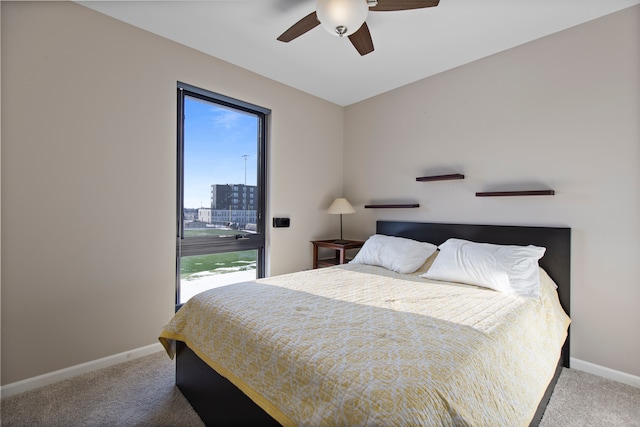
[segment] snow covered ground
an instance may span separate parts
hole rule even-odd
[[[191,276],[190,280],[182,280],[180,288],[180,303],[184,303],[193,296],[203,291],[213,288],[240,282],[248,281],[256,279],[256,269],[229,272],[223,273],[208,272],[197,273]]]

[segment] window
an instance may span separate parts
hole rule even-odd
[[[180,305],[197,293],[213,287],[263,277],[265,259],[266,127],[269,110],[178,82],[178,144],[176,278],[176,304]],[[248,200],[249,193],[256,196]]]

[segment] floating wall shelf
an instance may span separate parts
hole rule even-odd
[[[462,174],[449,174],[445,175],[438,175],[421,177],[417,177],[415,181],[422,182],[436,181],[449,180],[453,180],[464,179],[464,175]]]
[[[487,192],[477,192],[476,195],[478,197],[487,197],[510,196],[530,196],[551,195],[555,194],[554,190],[531,190],[527,191],[509,191]]]
[[[377,204],[375,205],[365,205],[364,208],[418,208],[420,204]]]

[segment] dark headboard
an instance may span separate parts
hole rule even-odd
[[[546,251],[544,256],[539,263],[545,270],[558,286],[558,293],[560,301],[566,313],[570,316],[570,276],[571,254],[571,229],[563,227],[544,227],[461,224],[433,223],[427,223],[392,221],[377,221],[376,232],[380,234],[409,238],[434,244],[439,245],[449,238],[456,238],[485,243],[516,245],[533,245],[545,247]],[[563,350],[563,365],[569,368],[569,339],[568,337]]]

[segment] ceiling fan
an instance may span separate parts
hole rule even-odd
[[[434,7],[438,5],[440,0],[318,0],[316,11],[311,13],[300,20],[279,36],[277,40],[284,42],[288,42],[300,36],[321,24],[330,33],[340,37],[347,36],[358,52],[363,56],[373,51],[374,47],[370,32],[366,22],[368,11],[398,11]]]

